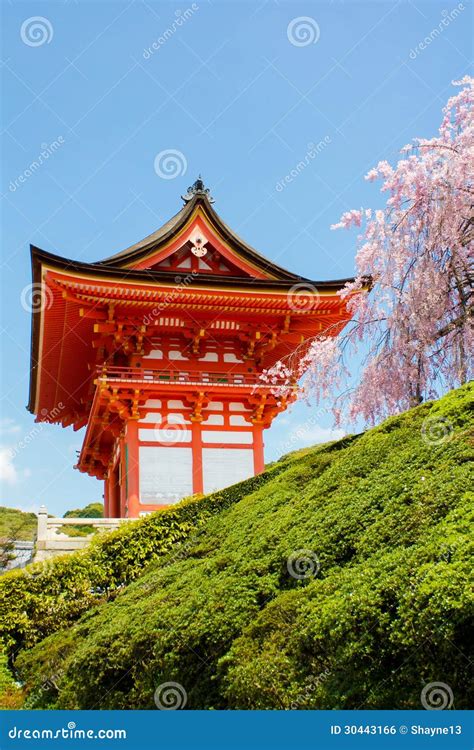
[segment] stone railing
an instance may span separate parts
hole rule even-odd
[[[72,553],[87,546],[95,534],[116,529],[123,523],[131,519],[107,518],[76,518],[70,517],[66,518],[48,517],[46,506],[41,506],[38,513],[38,522],[36,544],[35,562],[40,562],[60,554]],[[95,530],[91,534],[73,537],[59,531],[63,526],[92,526]]]

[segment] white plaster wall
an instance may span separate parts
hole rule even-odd
[[[253,444],[253,432],[218,431],[202,430],[202,438],[203,442],[214,443],[241,444]]]
[[[148,504],[174,503],[193,492],[192,473],[192,448],[152,447],[140,446],[139,455],[140,503]]]
[[[222,489],[244,479],[254,475],[253,449],[233,449],[203,448],[203,460],[204,492],[206,493]]]

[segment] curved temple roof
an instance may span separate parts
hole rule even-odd
[[[274,263],[259,253],[235,233],[220,217],[210,204],[212,200],[209,196],[209,191],[205,189],[202,180],[198,179],[188,190],[187,196],[182,196],[186,203],[177,214],[156,231],[135,244],[103,260],[96,263],[96,265],[111,267],[129,267],[140,261],[151,253],[156,251],[182,232],[193,218],[200,214],[207,220],[212,228],[239,254],[258,268],[264,273],[266,272],[275,278],[297,281],[303,278],[290,272]]]
[[[33,282],[47,302],[33,311],[30,395],[28,409],[37,414],[43,403],[38,394],[37,383],[40,371],[57,383],[62,379],[63,349],[69,359],[77,356],[77,367],[85,366],[81,358],[90,356],[92,320],[82,317],[81,305],[92,305],[94,310],[106,309],[111,288],[128,306],[153,304],[142,300],[158,299],[169,293],[169,289],[178,286],[180,303],[190,308],[204,301],[224,311],[224,304],[235,305],[238,296],[251,315],[251,309],[275,307],[275,314],[284,315],[285,307],[293,315],[285,296],[289,297],[300,284],[306,295],[314,293],[316,301],[321,294],[336,307],[343,304],[337,294],[350,279],[314,281],[292,273],[259,254],[222,221],[212,206],[212,199],[199,178],[183,197],[185,204],[177,214],[154,233],[111,257],[92,263],[71,260],[31,246]],[[201,243],[201,236],[209,247],[200,256],[194,243]],[[200,271],[191,274],[191,268]]]

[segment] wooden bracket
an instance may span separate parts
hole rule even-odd
[[[200,422],[204,419],[202,412],[203,408],[205,408],[209,402],[209,398],[206,393],[200,392],[193,395],[186,396],[186,401],[192,405],[193,409],[190,416],[190,420],[193,422]]]

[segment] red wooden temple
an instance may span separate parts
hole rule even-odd
[[[32,369],[28,409],[40,420],[86,429],[77,469],[104,481],[105,517],[136,517],[175,502],[189,494],[215,491],[264,470],[263,432],[290,399],[277,399],[258,375],[324,331],[336,336],[349,317],[344,301],[337,294],[347,281],[309,281],[274,264],[251,248],[222,221],[213,208],[209,192],[199,178],[187,191],[182,209],[156,232],[111,258],[94,263],[72,261],[32,247],[33,285],[43,301],[32,314]],[[301,305],[299,291],[304,290]]]

